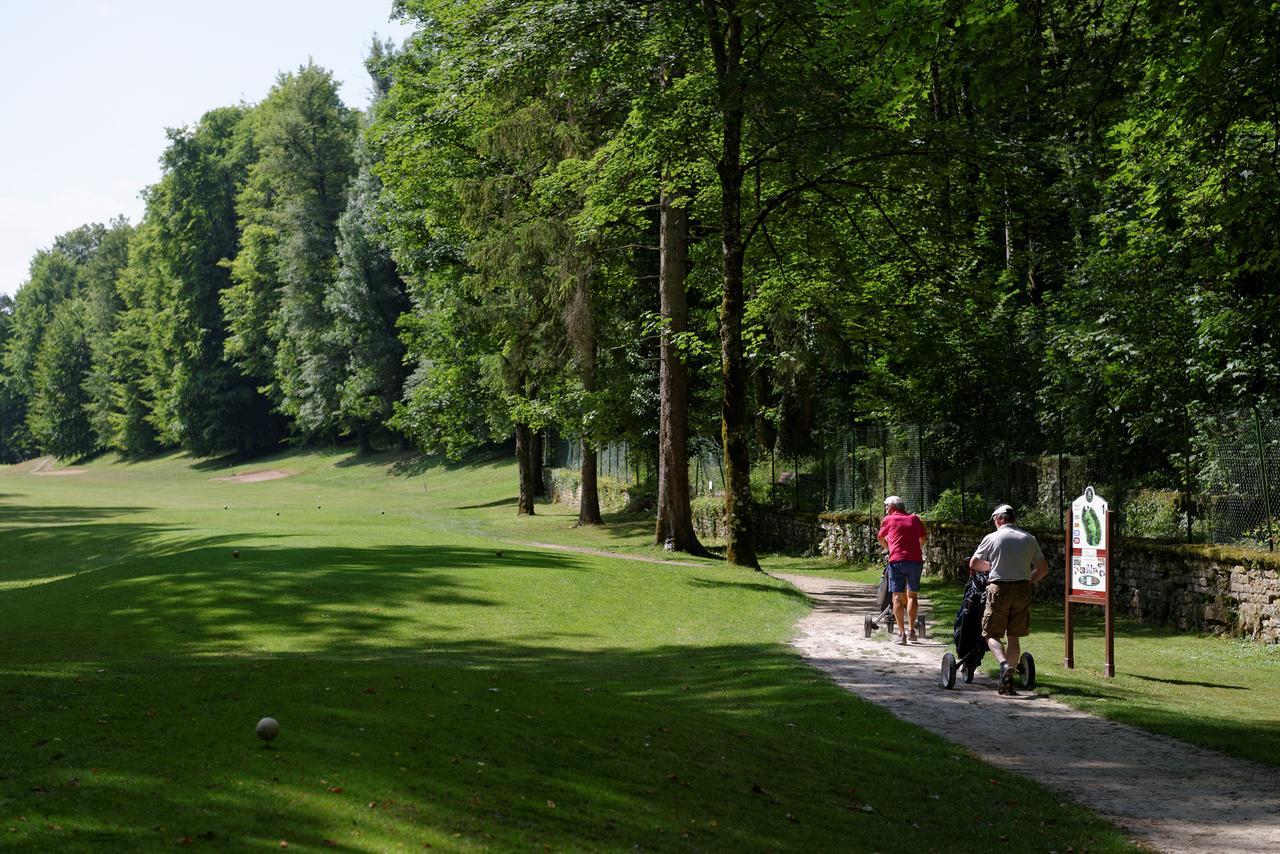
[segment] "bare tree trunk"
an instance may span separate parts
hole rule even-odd
[[[581,491],[579,515],[575,527],[603,524],[599,503],[598,490],[598,453],[595,447],[584,440],[582,446]]]
[[[361,455],[367,455],[372,453],[373,449],[367,425],[361,423],[356,429],[359,453]]]
[[[515,426],[516,449],[519,477],[518,515],[534,515],[533,474],[533,468],[531,455],[532,437],[533,432],[529,426],[518,422]]]
[[[533,469],[533,488],[535,497],[546,497],[547,491],[543,468],[545,450],[544,445],[545,436],[544,431],[539,430],[532,433],[532,440],[531,461]]]
[[[1013,270],[1013,238],[1008,184],[1006,179],[1004,187],[1003,222],[1005,265],[1006,269]]]
[[[722,116],[722,149],[717,168],[722,194],[723,297],[721,311],[722,375],[724,387],[722,418],[726,489],[726,558],[730,563],[759,569],[752,531],[748,433],[750,427],[747,409],[748,374],[746,369],[742,333],[745,304],[743,286],[744,254],[741,208],[741,192],[744,175],[741,160],[744,102],[742,18],[735,0],[702,0],[717,72]],[[723,23],[719,11],[722,6],[725,11]]]
[[[681,358],[673,337],[687,331],[688,310],[686,289],[688,224],[687,210],[682,206],[673,206],[671,193],[663,191],[660,197],[660,309],[663,320],[660,350],[660,412],[658,466],[658,501],[655,537],[656,544],[663,545],[670,539],[675,550],[698,554],[706,553],[693,528],[688,471],[688,369]]]
[[[596,377],[597,359],[594,317],[590,288],[592,271],[587,269],[579,272],[576,287],[565,317],[566,327],[575,348],[583,389],[589,398],[596,390]],[[597,449],[585,437],[582,444],[581,486],[579,516],[575,526],[603,525],[599,503]]]
[[[774,448],[778,438],[778,430],[776,424],[765,415],[765,408],[778,405],[771,386],[771,376],[767,367],[761,364],[754,373],[753,378],[758,406],[754,419],[756,441],[758,446],[764,448]]]

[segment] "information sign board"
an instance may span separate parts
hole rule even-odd
[[[1104,672],[1107,677],[1114,676],[1114,632],[1111,561],[1112,532],[1108,503],[1090,486],[1073,502],[1065,533],[1066,575],[1064,581],[1064,625],[1065,647],[1064,666],[1074,668],[1074,633],[1073,604],[1098,604],[1104,608],[1105,656]]]
[[[1071,566],[1071,595],[1090,597],[1105,600],[1109,595],[1108,568],[1109,509],[1107,502],[1090,487],[1072,503],[1070,556]]]

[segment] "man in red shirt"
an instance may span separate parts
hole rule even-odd
[[[884,502],[885,513],[878,534],[878,540],[887,553],[889,572],[889,588],[893,596],[894,616],[900,631],[899,644],[904,645],[917,640],[915,628],[918,609],[918,594],[923,566],[922,546],[927,539],[927,531],[918,515],[906,513],[904,500],[897,496],[888,496]]]

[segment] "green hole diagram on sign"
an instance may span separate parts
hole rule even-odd
[[[1101,523],[1097,514],[1090,506],[1084,507],[1082,522],[1088,546],[1096,546],[1100,544],[1102,539],[1102,528]]]

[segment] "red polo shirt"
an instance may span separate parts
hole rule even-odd
[[[888,561],[919,561],[923,560],[920,540],[925,534],[924,524],[916,514],[908,514],[898,511],[891,511],[883,518],[878,537],[886,539],[889,549]]]

